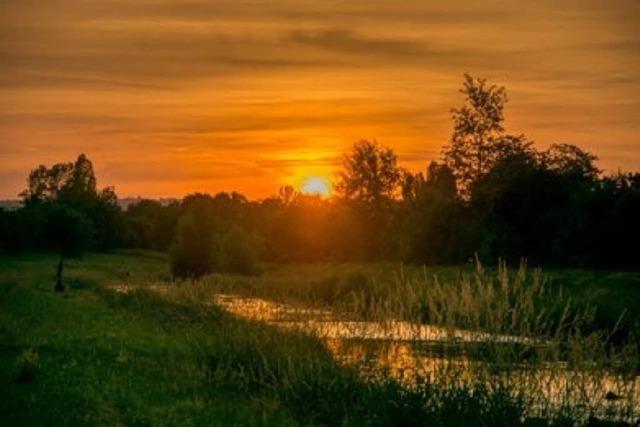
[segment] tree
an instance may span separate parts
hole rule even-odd
[[[42,165],[32,171],[28,178],[28,188],[20,194],[24,197],[24,204],[27,209],[33,209],[37,210],[39,206],[53,203],[71,207],[76,210],[87,219],[93,229],[93,243],[97,249],[113,248],[119,243],[122,226],[121,210],[117,202],[117,196],[113,188],[109,187],[99,190],[92,163],[85,154],[80,154],[75,162],[61,163],[55,164],[49,168]]]
[[[28,179],[28,188],[20,194],[24,197],[26,204],[42,202],[63,202],[76,205],[82,204],[98,197],[98,192],[96,186],[96,179],[92,163],[85,154],[80,154],[75,162],[59,163],[49,168],[42,165],[30,172]]]
[[[56,201],[61,190],[69,180],[73,169],[73,163],[58,163],[49,168],[42,165],[31,171],[28,177],[28,188],[20,194],[25,199],[25,205],[36,204],[40,202],[52,201]]]
[[[186,196],[182,203],[182,214],[178,220],[175,237],[169,251],[173,276],[195,278],[217,270],[240,272],[250,272],[254,271],[253,261],[255,260],[255,243],[244,230],[243,226],[247,216],[245,210],[248,203],[245,197],[238,193],[226,193],[222,192],[213,196],[206,194],[197,193]]]
[[[456,258],[461,246],[458,238],[460,234],[458,220],[461,208],[457,194],[455,178],[447,165],[431,162],[427,168],[426,179],[422,173],[405,178],[403,199],[406,211],[402,213],[404,229],[405,248],[406,256],[413,261],[436,263],[443,263]]]
[[[542,153],[542,159],[547,168],[561,174],[572,178],[590,181],[595,181],[601,171],[593,164],[598,158],[574,145],[568,144],[553,144],[549,149]]]
[[[253,274],[257,272],[257,267],[256,265],[258,257],[257,244],[256,239],[251,236],[239,226],[235,225],[230,228],[227,232],[220,236],[218,240],[217,267],[218,271],[241,274]]]
[[[142,199],[130,205],[124,213],[124,219],[126,228],[128,243],[136,247],[166,251],[171,244],[174,236],[177,222],[180,212],[180,207],[179,203],[175,201],[164,205],[156,200]]]
[[[91,239],[92,231],[89,221],[78,211],[66,205],[56,204],[49,204],[46,208],[45,220],[43,231],[45,239],[56,249],[59,254],[59,259],[56,271],[56,283],[54,289],[59,292],[64,291],[64,285],[62,280],[63,274],[64,262],[66,258],[80,256],[85,248],[89,246]]]
[[[471,184],[490,170],[494,164],[506,155],[510,155],[515,151],[526,151],[530,145],[523,136],[507,135],[503,126],[504,116],[504,107],[507,101],[506,88],[487,84],[486,79],[476,79],[465,73],[462,93],[466,96],[465,105],[457,109],[452,109],[452,116],[454,127],[450,144],[446,146],[443,151],[445,162],[453,172],[462,194],[468,196]]]
[[[63,184],[58,193],[58,201],[64,202],[78,206],[86,206],[94,202],[99,196],[96,184],[97,182],[92,163],[85,154],[80,154],[74,163],[67,180]]]
[[[378,203],[385,199],[389,199],[393,197],[400,183],[402,171],[397,165],[397,155],[389,148],[381,146],[376,141],[360,140],[353,145],[352,151],[343,157],[343,169],[338,175],[338,182],[335,189],[347,199],[352,199],[368,203]]]
[[[214,266],[216,262],[216,249],[214,244],[212,223],[206,216],[206,212],[201,210],[194,209],[186,213],[179,218],[173,243],[169,250],[172,274],[176,277],[186,278],[197,278],[213,271]]]

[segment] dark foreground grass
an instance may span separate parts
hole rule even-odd
[[[108,255],[90,255],[69,265],[66,272],[67,293],[59,294],[52,292],[55,257],[39,256],[0,259],[0,416],[2,425],[442,425],[547,425],[545,420],[522,420],[523,406],[501,390],[478,387],[472,392],[463,388],[441,390],[427,384],[409,392],[392,381],[364,382],[354,370],[337,365],[318,339],[231,317],[209,304],[210,290],[192,283],[172,284],[169,290],[156,289],[158,284],[168,285],[168,267],[164,257],[146,252]],[[557,425],[570,424],[555,420]]]

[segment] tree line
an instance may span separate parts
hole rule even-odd
[[[401,168],[392,149],[370,140],[357,141],[343,159],[332,198],[301,194],[291,187],[282,187],[274,197],[252,202],[239,193],[192,194],[177,202],[164,205],[154,200],[140,200],[122,211],[113,188],[98,189],[91,161],[82,154],[73,162],[38,167],[29,174],[26,190],[22,193],[23,207],[14,211],[0,211],[0,252],[53,251],[60,253],[60,276],[64,258],[86,250],[108,250],[120,247],[144,248],[168,252],[176,276],[198,276],[213,271],[256,273],[256,262],[399,260],[418,263],[449,264],[464,262],[475,254],[484,260],[518,262],[522,257],[537,265],[613,268],[637,268],[639,261],[640,219],[640,173],[618,173],[604,176],[596,165],[597,157],[571,144],[555,144],[545,150],[537,150],[525,136],[510,134],[504,129],[505,89],[466,75],[462,89],[466,102],[452,111],[453,129],[451,139],[443,148],[441,160],[429,163],[423,172],[412,173]]]

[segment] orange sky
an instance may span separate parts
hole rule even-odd
[[[508,87],[507,128],[513,133],[524,133],[542,149],[555,141],[573,143],[596,153],[607,170],[640,168],[640,0],[507,1],[287,0],[252,1],[230,0],[111,0],[3,0],[0,6],[0,198],[14,198],[25,186],[25,177],[32,166],[70,160],[83,151],[94,161],[100,185],[114,185],[119,196],[179,196],[195,191],[238,190],[253,198],[274,194],[282,184],[302,185],[306,177],[331,175],[343,151],[357,138],[374,138],[397,151],[402,165],[416,171],[438,156],[450,133],[450,108],[461,104],[459,89],[465,71]]]

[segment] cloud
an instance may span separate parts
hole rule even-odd
[[[95,78],[62,76],[58,75],[37,74],[33,73],[24,72],[12,74],[8,73],[0,77],[0,88],[4,87],[9,89],[24,88],[55,88],[59,89],[66,88],[79,89],[88,88],[98,90],[130,89],[151,90],[174,90],[174,88],[168,86],[145,83],[140,83],[114,80]]]
[[[387,57],[406,57],[441,56],[442,53],[427,48],[425,44],[419,41],[413,40],[394,38],[377,38],[361,36],[350,30],[299,31],[290,32],[288,39],[293,42],[327,49],[333,51],[369,55],[379,55]]]
[[[583,0],[523,2],[453,0],[448,2],[377,0],[275,0],[267,2],[254,0],[5,0],[0,3],[0,152],[6,154],[0,167],[1,182],[0,196],[16,194],[31,164],[65,159],[80,151],[89,151],[108,179],[118,183],[124,193],[152,188],[155,195],[178,190],[192,182],[223,182],[231,189],[235,180],[251,193],[277,187],[291,169],[332,167],[329,160],[359,137],[375,138],[397,150],[401,162],[421,169],[450,137],[449,109],[462,102],[458,89],[464,71],[507,85],[510,101],[507,110],[508,126],[544,145],[559,139],[596,148],[607,168],[627,167],[640,161],[639,135],[640,57],[640,4],[635,0],[620,0],[614,9],[606,0]],[[158,184],[142,185],[146,177]]]

